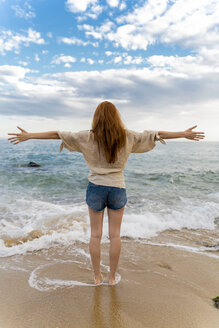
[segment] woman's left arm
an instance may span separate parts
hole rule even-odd
[[[20,133],[8,133],[8,135],[13,135],[15,136],[7,139],[10,140],[11,143],[15,144],[31,139],[61,139],[56,131],[52,131],[36,133],[30,133],[23,129],[18,126],[16,127],[22,132]]]
[[[178,132],[160,131],[158,131],[158,134],[161,138],[166,139],[183,138],[189,139],[192,140],[199,141],[200,139],[204,139],[205,135],[204,136],[204,132],[200,132],[192,131],[193,129],[197,127],[197,125],[194,126],[184,131]]]

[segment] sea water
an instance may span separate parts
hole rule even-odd
[[[186,248],[190,251],[205,252],[211,256],[218,257],[219,243],[218,233],[219,223],[219,169],[218,164],[219,142],[193,141],[166,141],[166,146],[157,141],[156,147],[150,152],[138,154],[130,154],[124,173],[128,200],[124,214],[121,229],[121,235],[122,239],[136,242],[157,244],[152,238],[164,232],[178,231],[178,237],[177,242],[164,239],[160,245]],[[5,257],[33,252],[58,246],[69,246],[76,242],[89,243],[90,229],[88,211],[85,199],[89,170],[81,153],[71,152],[65,149],[59,154],[60,140],[33,140],[14,145],[5,140],[0,140],[0,257]],[[185,230],[193,235],[205,237],[207,242],[189,246],[182,237]],[[107,210],[104,215],[102,243],[109,243],[108,232]],[[30,161],[38,163],[40,167],[27,167]]]

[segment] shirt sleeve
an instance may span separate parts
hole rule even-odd
[[[166,144],[166,142],[158,135],[158,131],[150,130],[145,130],[142,132],[134,132],[134,140],[131,153],[141,153],[146,152],[151,150],[155,147],[156,143],[156,141],[160,141],[161,143]]]
[[[74,151],[81,152],[80,145],[79,146],[79,141],[80,133],[78,132],[60,131],[56,131],[58,134],[62,142],[61,143],[59,150],[61,152],[63,148],[64,147],[70,151],[72,152]]]

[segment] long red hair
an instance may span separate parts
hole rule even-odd
[[[118,152],[126,143],[126,130],[121,118],[120,114],[115,105],[108,101],[104,101],[99,104],[96,109],[93,116],[92,127],[91,131],[94,133],[94,140],[97,141],[99,152],[102,146],[105,152],[106,159],[108,163],[113,163],[117,160],[117,156]]]

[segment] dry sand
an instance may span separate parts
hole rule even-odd
[[[118,271],[121,275],[121,281],[115,286],[102,285],[97,287],[65,286],[46,291],[40,291],[30,286],[28,282],[32,270],[41,264],[49,263],[48,257],[69,261],[67,250],[63,248],[60,256],[60,249],[56,248],[46,251],[39,251],[29,255],[19,255],[0,260],[0,265],[6,267],[0,270],[0,328],[7,328],[90,328],[94,327],[109,328],[134,328],[219,328],[219,309],[215,308],[211,299],[219,294],[219,260],[217,259],[168,247],[145,245],[127,240],[123,240],[122,249]],[[93,277],[90,264],[90,270],[86,269],[86,264],[77,266],[76,263],[64,262],[44,267],[39,274],[52,278],[67,280],[76,280],[92,282]],[[102,262],[108,265],[108,244],[103,244],[102,249]],[[26,271],[6,269],[20,262]],[[80,243],[80,247],[88,252],[88,246]],[[134,261],[134,254],[140,254]],[[78,247],[75,243],[71,248]]]

